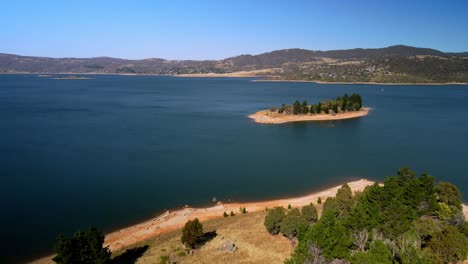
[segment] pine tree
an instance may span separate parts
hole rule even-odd
[[[299,101],[296,100],[293,105],[293,113],[294,115],[298,115],[298,114],[302,113],[301,105]]]

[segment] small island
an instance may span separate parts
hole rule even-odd
[[[347,119],[362,117],[369,113],[370,108],[362,107],[362,97],[358,94],[353,94],[349,97],[346,93],[344,96],[331,100],[323,101],[310,105],[304,100],[302,104],[296,100],[292,106],[283,104],[280,108],[275,107],[257,112],[248,116],[251,118],[257,123],[272,124],[278,124],[290,122],[309,121],[327,121]]]
[[[92,78],[82,76],[74,75],[68,75],[64,76],[58,76],[51,79],[60,80],[87,80]]]

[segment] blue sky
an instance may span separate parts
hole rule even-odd
[[[3,0],[0,4],[0,53],[57,57],[85,57],[106,56],[135,59],[148,58],[183,59],[218,59],[241,54],[257,54],[277,49],[292,48],[301,48],[319,50],[342,49],[361,47],[366,48],[383,47],[398,44],[435,48],[444,51],[468,51],[468,1],[363,1],[357,0],[291,1],[246,1],[242,0],[224,1],[137,1],[72,0],[42,1]]]

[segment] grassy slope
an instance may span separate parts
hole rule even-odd
[[[193,254],[185,255],[180,239],[182,230],[178,230],[159,235],[146,241],[131,246],[127,249],[148,245],[149,247],[137,261],[136,263],[159,263],[160,256],[170,256],[171,260],[177,261],[177,263],[281,263],[290,256],[293,248],[289,240],[280,235],[276,236],[270,235],[266,230],[263,224],[266,212],[254,212],[256,213],[238,214],[232,217],[213,219],[202,223],[204,227],[204,232],[217,231],[217,236],[198,249],[194,250]],[[229,253],[219,249],[227,242],[232,242],[237,246],[237,250],[233,253]],[[122,254],[124,250],[115,252],[114,256]]]

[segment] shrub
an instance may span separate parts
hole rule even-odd
[[[201,223],[199,222],[198,218],[193,219],[195,220],[189,220],[185,225],[182,231],[182,235],[181,239],[182,243],[191,248],[195,248],[194,247],[199,239],[199,238],[203,236],[203,227]]]
[[[276,207],[274,208],[269,210],[267,215],[265,218],[264,224],[266,228],[269,233],[274,235],[278,234],[281,230],[281,223],[283,219],[285,216],[284,208],[282,207]]]
[[[317,200],[317,203],[320,204],[322,203],[321,197],[320,196]]]

